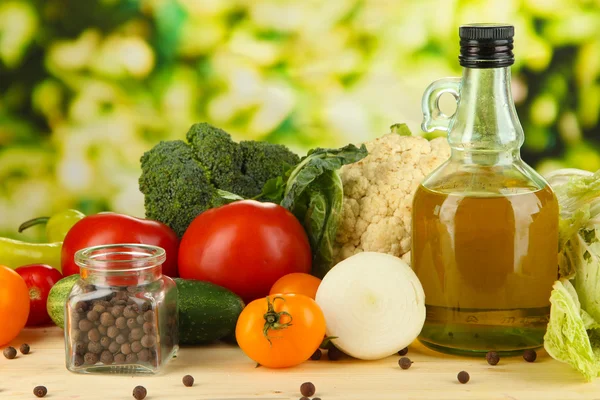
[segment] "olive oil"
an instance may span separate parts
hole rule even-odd
[[[424,131],[442,130],[447,132],[452,157],[424,179],[415,194],[412,219],[412,266],[424,287],[427,315],[419,338],[426,346],[443,352],[472,355],[482,355],[491,350],[504,354],[521,353],[525,350],[542,346],[549,315],[551,287],[558,274],[558,207],[557,200],[547,182],[520,158],[520,148],[524,142],[524,133],[516,112],[512,96],[510,67],[514,62],[513,47],[514,27],[508,25],[474,24],[460,27],[460,63],[463,68],[463,78],[446,78],[433,82],[424,93],[422,106],[424,118],[422,126]],[[458,100],[455,115],[447,116],[439,108],[439,99],[443,93],[450,93]]]
[[[551,287],[557,276],[558,203],[552,191],[547,187],[538,190],[526,188],[503,188],[496,193],[488,191],[481,193],[457,193],[431,190],[421,186],[415,194],[413,216],[413,267],[423,286],[426,296],[427,319],[420,338],[423,343],[434,348],[442,347],[451,352],[486,352],[490,350],[513,352],[540,346],[547,325],[550,305],[549,298]]]

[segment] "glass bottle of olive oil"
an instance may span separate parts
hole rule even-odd
[[[416,192],[413,207],[412,265],[424,288],[427,308],[426,321],[419,340],[427,346],[446,353],[479,355],[491,350],[506,354],[516,353],[541,346],[549,316],[551,287],[557,277],[558,207],[556,197],[544,179],[519,157],[524,135],[514,107],[510,82],[510,66],[514,63],[513,48],[514,27],[509,25],[476,24],[461,26],[459,30],[461,50],[459,60],[464,69],[462,79],[450,78],[438,80],[429,86],[423,97],[424,131],[446,130],[451,150],[451,158],[425,179]],[[439,108],[439,96],[450,92],[457,100],[457,109],[453,116],[445,116]]]

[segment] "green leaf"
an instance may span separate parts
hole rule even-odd
[[[585,326],[590,324],[589,318],[585,317],[586,322],[582,316],[581,307],[575,289],[567,279],[555,282],[550,299],[551,303],[550,319],[544,339],[544,349],[555,359],[567,363],[582,373],[588,381],[597,376],[599,371],[598,364],[598,358],[594,352]]]
[[[407,124],[403,123],[399,123],[392,125],[390,128],[391,132],[394,133],[398,134],[402,136],[412,136],[412,134]]]
[[[268,180],[263,187],[262,192],[258,197],[259,198],[268,200],[276,203],[280,203],[283,197],[285,190],[285,184],[284,179],[280,176]]]
[[[225,201],[225,204],[230,203],[235,201],[244,200],[244,198],[234,193],[219,189],[217,189],[217,193],[219,197]]]
[[[368,155],[367,148],[363,145],[359,148],[353,145],[348,145],[340,149],[323,149],[319,148],[309,151],[308,155],[295,167],[290,176],[287,184],[284,198],[280,204],[291,211],[294,207],[295,199],[299,199],[304,190],[316,179],[327,170],[339,170],[343,165],[354,163],[359,161]]]
[[[359,148],[353,145],[349,145],[339,149],[312,149],[291,172],[285,186],[284,196],[280,204],[294,214],[298,220],[302,222],[310,242],[313,255],[313,274],[321,278],[333,267],[333,245],[341,216],[343,201],[343,186],[338,170],[344,165],[359,161],[367,156],[368,152],[364,144]]]

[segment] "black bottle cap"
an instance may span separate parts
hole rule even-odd
[[[470,24],[459,27],[460,44],[460,52],[459,61],[461,66],[471,68],[497,68],[511,66],[514,62],[513,46],[514,28],[512,25],[500,24]]]

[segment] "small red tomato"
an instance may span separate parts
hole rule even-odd
[[[54,284],[64,277],[58,270],[57,270],[48,265],[40,264],[33,264],[20,267],[15,270],[23,279],[28,289],[30,301],[30,311],[26,326],[36,326],[50,323],[51,319],[48,314],[47,309],[47,300],[49,292]]]

